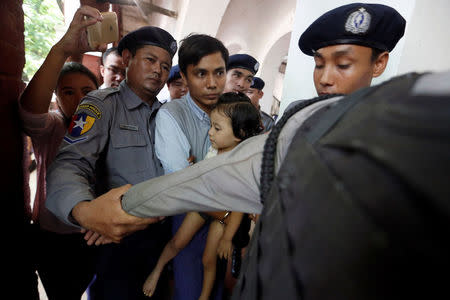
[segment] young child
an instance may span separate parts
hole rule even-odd
[[[181,226],[172,239],[168,242],[160,256],[156,266],[146,280],[143,286],[143,293],[150,297],[154,293],[158,280],[165,265],[172,259],[189,243],[196,232],[207,222],[211,222],[202,261],[204,269],[202,292],[199,299],[208,299],[213,287],[216,275],[217,254],[220,258],[230,259],[233,247],[232,240],[241,223],[244,214],[240,212],[228,212],[219,212],[203,213],[191,212],[187,214]],[[205,159],[231,150],[242,141],[260,133],[262,129],[260,114],[252,104],[247,96],[242,93],[225,93],[219,97],[218,102],[211,112],[210,116],[211,122],[211,127],[208,133],[211,142],[211,146]]]

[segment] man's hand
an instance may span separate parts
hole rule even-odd
[[[126,236],[136,231],[144,229],[150,224],[158,222],[162,218],[139,218],[126,213],[122,208],[120,198],[131,186],[130,184],[117,188],[113,189],[97,198],[91,201],[84,201],[77,204],[72,211],[72,217],[79,223],[81,227],[85,228],[112,240],[112,241],[117,243]]]
[[[91,246],[92,245],[98,246],[101,245],[108,244],[113,242],[112,240],[100,234],[90,230],[82,229],[82,233],[86,234],[85,235],[84,238],[86,241],[87,245]]]

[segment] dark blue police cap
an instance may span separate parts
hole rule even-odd
[[[254,88],[260,90],[264,89],[265,83],[261,78],[257,77],[253,77],[253,81],[251,86],[250,87],[250,88]]]
[[[229,58],[227,66],[227,70],[230,70],[234,68],[240,68],[248,70],[254,74],[256,74],[259,68],[259,64],[257,60],[253,57],[249,55],[245,54],[235,54],[230,56],[229,57]]]
[[[167,82],[168,83],[169,83],[174,80],[181,78],[180,71],[180,69],[178,65],[174,65],[176,66],[172,66],[172,68],[171,68]]]
[[[302,52],[308,55],[314,55],[314,51],[324,47],[341,44],[354,44],[379,49],[383,51],[391,51],[403,35],[405,30],[406,21],[396,10],[388,6],[377,4],[373,4],[353,3],[336,8],[324,14],[311,24],[301,36],[298,43]]]
[[[175,39],[166,31],[158,27],[150,26],[146,26],[130,32],[126,35],[119,41],[118,48],[118,52],[121,56],[123,50],[132,48],[143,45],[150,45],[159,47],[164,49],[169,52],[170,56],[173,58],[177,50],[177,43]]]

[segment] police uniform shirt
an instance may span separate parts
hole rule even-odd
[[[122,197],[122,205],[124,210],[133,215],[141,217],[160,216],[168,216],[191,211],[219,211],[228,210],[252,213],[260,213],[262,209],[259,190],[262,157],[267,134],[263,134],[248,139],[242,142],[232,150],[200,162],[180,171],[147,181],[134,186]],[[277,172],[286,154],[291,141],[297,130],[305,120],[318,111],[332,105],[343,97],[334,97],[308,106],[295,114],[290,118],[283,128],[278,139],[275,161],[276,171]]]
[[[83,99],[72,119],[57,156],[50,168],[47,177],[47,199],[46,203],[49,210],[67,223],[72,224],[69,217],[72,209],[79,202],[93,199],[98,195],[111,189],[128,183],[135,184],[163,174],[163,170],[154,152],[154,137],[155,123],[154,118],[158,109],[162,105],[155,99],[152,106],[141,100],[128,86],[123,80],[118,89],[110,88],[91,92]]]

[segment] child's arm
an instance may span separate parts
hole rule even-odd
[[[234,235],[239,227],[244,214],[240,212],[231,212],[228,222],[226,224],[224,233],[219,243],[218,250],[218,257],[227,259],[231,256],[232,248],[232,240]]]

